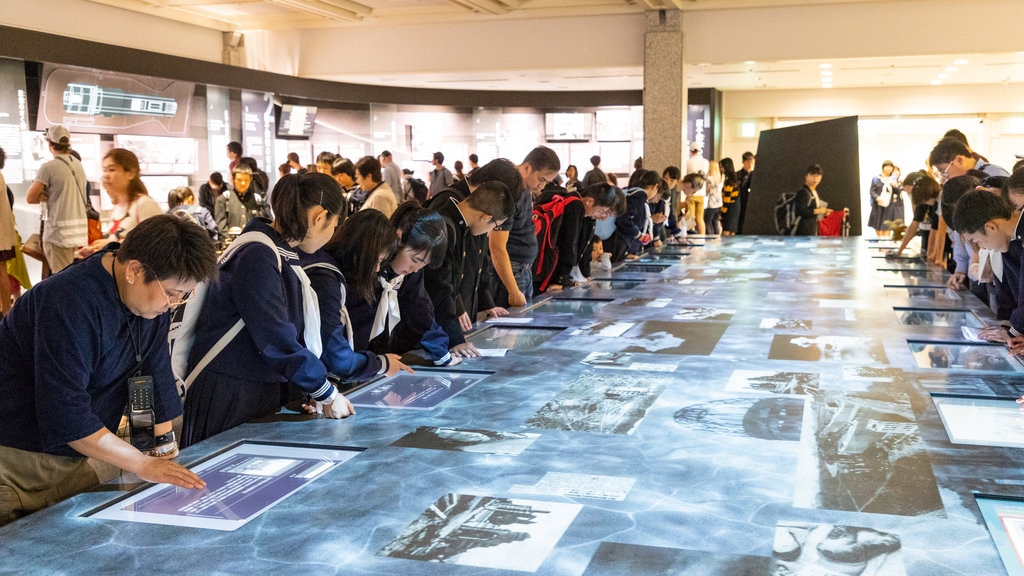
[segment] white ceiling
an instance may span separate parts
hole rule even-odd
[[[885,0],[173,0],[89,0],[96,3],[127,9],[221,31],[285,30],[358,26],[397,25],[521,18],[545,18],[602,15],[638,14],[650,9],[676,9],[687,11],[774,6],[871,3]],[[831,61],[809,60],[692,63],[686,67],[687,87],[713,87],[723,90],[838,88],[948,84],[1002,84],[1024,82],[1024,52],[844,59]],[[612,68],[595,66],[570,70],[535,70],[510,68],[506,62],[504,68],[486,72],[374,74],[333,76],[325,74],[316,78],[374,85],[487,90],[574,90],[584,80],[588,90],[642,90],[644,73],[641,67]],[[831,71],[832,86],[824,85]]]

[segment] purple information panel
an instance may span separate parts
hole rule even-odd
[[[191,468],[207,483],[203,490],[186,489],[166,484],[156,485],[87,515],[95,518],[232,531],[242,526],[324,474],[360,453],[362,449],[243,442]]]

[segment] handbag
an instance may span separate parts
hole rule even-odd
[[[892,200],[893,192],[892,188],[890,184],[886,183],[882,191],[876,199],[876,204],[880,207],[884,208],[889,206]]]
[[[88,229],[88,243],[91,244],[95,241],[104,238],[105,236],[102,230],[100,218],[100,213],[92,206],[91,201],[87,201],[86,208],[86,213]]]
[[[41,237],[39,233],[34,233],[22,243],[21,250],[23,254],[44,262],[46,261],[42,246]]]

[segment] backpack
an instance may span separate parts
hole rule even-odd
[[[171,366],[180,397],[184,399],[188,389],[199,375],[244,328],[244,320],[240,318],[211,348],[197,363],[191,372],[188,371],[188,361],[195,338],[196,327],[209,287],[207,283],[201,282],[196,286],[188,300],[173,313],[168,333]],[[319,306],[316,297],[302,268],[292,265],[303,287],[303,307],[305,322],[304,340],[308,349],[319,357],[322,350],[320,335]],[[278,272],[282,271],[281,257],[276,244],[265,234],[258,232],[247,232],[238,236],[225,250],[218,260],[218,266],[222,266],[239,247],[252,243],[260,243],[271,249],[277,259]]]
[[[429,189],[422,179],[409,177],[407,180],[409,184],[409,191],[412,196],[422,204],[426,203],[429,192]]]
[[[570,202],[581,201],[577,195],[565,196],[555,195],[549,202],[535,206],[532,215],[538,246],[538,253],[533,269],[536,290],[542,292],[546,290],[551,281],[559,256],[556,244],[565,208]]]
[[[801,219],[796,213],[796,200],[799,192],[786,192],[778,197],[774,211],[776,228],[779,234],[791,236],[795,235]]]

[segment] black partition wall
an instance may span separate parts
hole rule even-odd
[[[757,150],[757,158],[744,228],[746,234],[777,234],[774,219],[774,210],[777,198],[785,192],[802,188],[807,167],[816,163],[823,168],[823,178],[818,190],[819,196],[833,209],[850,208],[849,222],[851,234],[859,235],[861,227],[858,118],[854,116],[790,127],[761,131]]]

